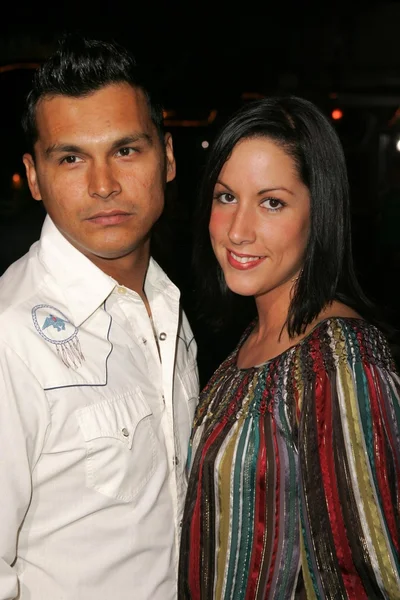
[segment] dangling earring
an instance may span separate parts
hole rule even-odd
[[[302,274],[302,268],[299,273],[296,277],[292,278],[291,281],[292,282],[294,283],[298,281]]]

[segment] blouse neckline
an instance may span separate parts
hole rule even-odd
[[[313,334],[315,334],[316,330],[329,321],[340,321],[365,323],[366,321],[361,317],[352,317],[330,316],[323,319],[316,324],[307,335],[298,342],[294,344],[275,356],[259,364],[248,367],[244,367],[240,368],[237,363],[239,351],[245,341],[253,330],[258,319],[256,318],[253,320],[243,334],[239,342],[234,353],[234,366],[238,372],[246,372],[264,367],[270,363],[279,360],[289,353],[305,344]]]

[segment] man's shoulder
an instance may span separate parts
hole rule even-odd
[[[0,278],[0,321],[7,319],[11,312],[18,311],[18,307],[24,304],[31,297],[35,296],[37,292],[44,284],[46,277],[46,272],[38,257],[38,242],[36,242],[25,255],[10,265]]]

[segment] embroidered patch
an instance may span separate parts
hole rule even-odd
[[[82,353],[78,336],[78,328],[73,325],[62,312],[52,306],[45,304],[40,304],[32,308],[32,317],[35,328],[44,340],[55,345],[58,355],[67,367],[73,367],[78,368],[85,359]]]

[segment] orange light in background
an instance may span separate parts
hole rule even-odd
[[[32,62],[19,62],[21,63],[17,63],[5,65],[0,66],[0,74],[3,73],[15,70],[22,69],[37,69],[40,65],[40,63]]]
[[[217,115],[217,109],[211,109],[207,117],[200,119],[187,119],[172,117],[177,113],[172,110],[164,110],[164,126],[195,127],[206,127],[212,124],[215,119]]]
[[[331,115],[332,119],[336,120],[340,120],[343,116],[343,114],[342,110],[338,109],[334,109],[333,111],[332,109]]]
[[[393,116],[391,118],[388,123],[389,126],[393,126],[397,124],[399,122],[400,116],[400,107],[398,107],[395,112]]]
[[[266,97],[264,95],[258,92],[244,92],[241,94],[241,98],[244,100],[262,99],[262,98]]]
[[[176,116],[176,111],[174,110],[168,110],[164,109],[163,112],[163,117],[164,119],[168,119]]]
[[[13,187],[17,189],[21,187],[22,183],[22,179],[19,173],[14,173],[12,176],[12,183]]]

